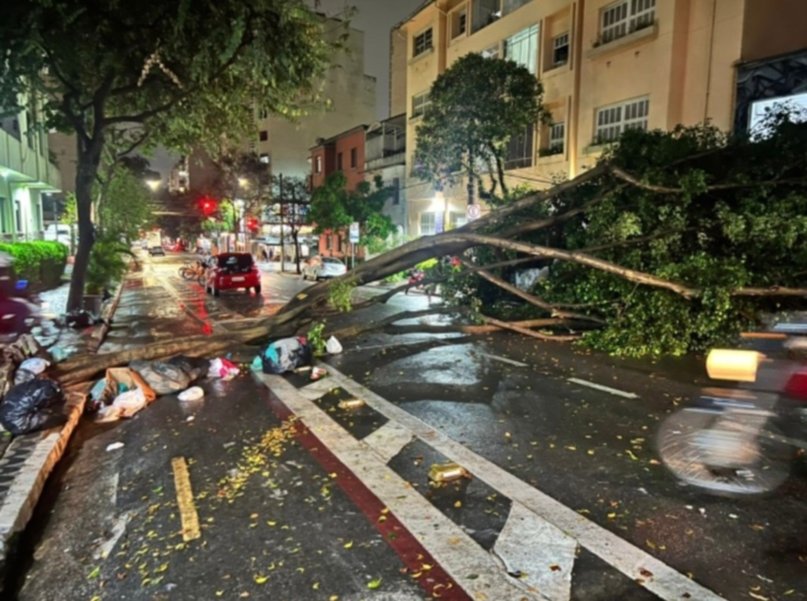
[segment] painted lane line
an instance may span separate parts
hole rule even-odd
[[[520,578],[533,586],[553,601],[569,601],[571,594],[573,569],[578,545],[575,540],[515,501],[512,506],[505,525],[495,543],[493,551],[504,563],[509,573],[520,573]]]
[[[636,399],[640,397],[637,394],[620,390],[585,380],[576,378],[568,378],[568,381],[580,385],[625,398],[632,399]]]
[[[513,360],[505,357],[499,356],[477,351],[476,354],[487,358],[493,360],[508,364],[513,366],[522,367],[528,367],[528,364]]]
[[[718,601],[724,599],[709,589],[698,584],[666,564],[523,481],[434,428],[344,375],[332,366],[328,364],[329,378],[350,393],[363,399],[374,409],[389,419],[409,429],[416,436],[512,501],[519,503],[575,540],[582,546],[665,601],[678,601],[684,597],[701,601]]]
[[[172,466],[179,510],[181,519],[183,540],[186,542],[200,538],[201,535],[198,517],[193,497],[187,463],[184,457],[176,457],[172,459]]]
[[[409,430],[398,425],[393,422],[388,422],[384,425],[361,440],[372,448],[382,459],[386,463],[399,454],[402,449],[413,440],[414,436]]]
[[[437,509],[400,476],[379,459],[373,451],[368,453],[369,445],[357,440],[310,400],[306,399],[295,387],[282,377],[255,373],[255,377],[259,378],[320,441],[322,445],[356,476],[401,523],[469,597],[477,601],[537,601],[545,598],[525,584],[508,577],[494,556],[484,550],[457,525]]]

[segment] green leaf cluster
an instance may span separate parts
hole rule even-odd
[[[587,345],[616,354],[635,356],[679,355],[731,342],[740,330],[752,326],[765,313],[804,306],[806,300],[771,296],[751,297],[733,294],[738,288],[779,286],[807,288],[807,125],[779,119],[769,139],[727,138],[709,126],[681,127],[672,132],[627,131],[605,159],[622,168],[646,186],[625,185],[607,176],[561,199],[555,210],[562,212],[599,194],[603,197],[580,217],[551,234],[549,242],[570,250],[578,250],[616,264],[684,284],[700,291],[691,301],[668,291],[641,285],[574,263],[552,263],[549,278],[539,284],[534,292],[552,303],[582,305],[607,322],[603,329],[585,335]]]

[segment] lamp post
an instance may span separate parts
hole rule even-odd
[[[234,206],[237,211],[237,224],[236,229],[237,237],[236,250],[238,250],[238,243],[243,242],[245,246],[245,240],[243,240],[243,223],[244,207],[245,205],[243,199],[236,199],[234,202]]]

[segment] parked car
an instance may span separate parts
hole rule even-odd
[[[261,293],[261,282],[259,269],[250,253],[222,253],[209,259],[206,275],[206,292],[218,296],[221,290],[237,289],[242,288],[248,292],[250,288],[254,288],[256,295]]]
[[[302,273],[303,279],[319,280],[320,279],[337,277],[345,274],[347,270],[346,266],[340,259],[332,257],[323,257],[318,255],[310,258],[306,261],[302,268]]]

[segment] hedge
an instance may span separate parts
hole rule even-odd
[[[13,259],[13,268],[17,278],[28,280],[30,285],[35,288],[45,288],[54,286],[60,283],[67,259],[69,250],[66,245],[53,241],[34,241],[25,242],[0,243],[0,252],[8,253]]]

